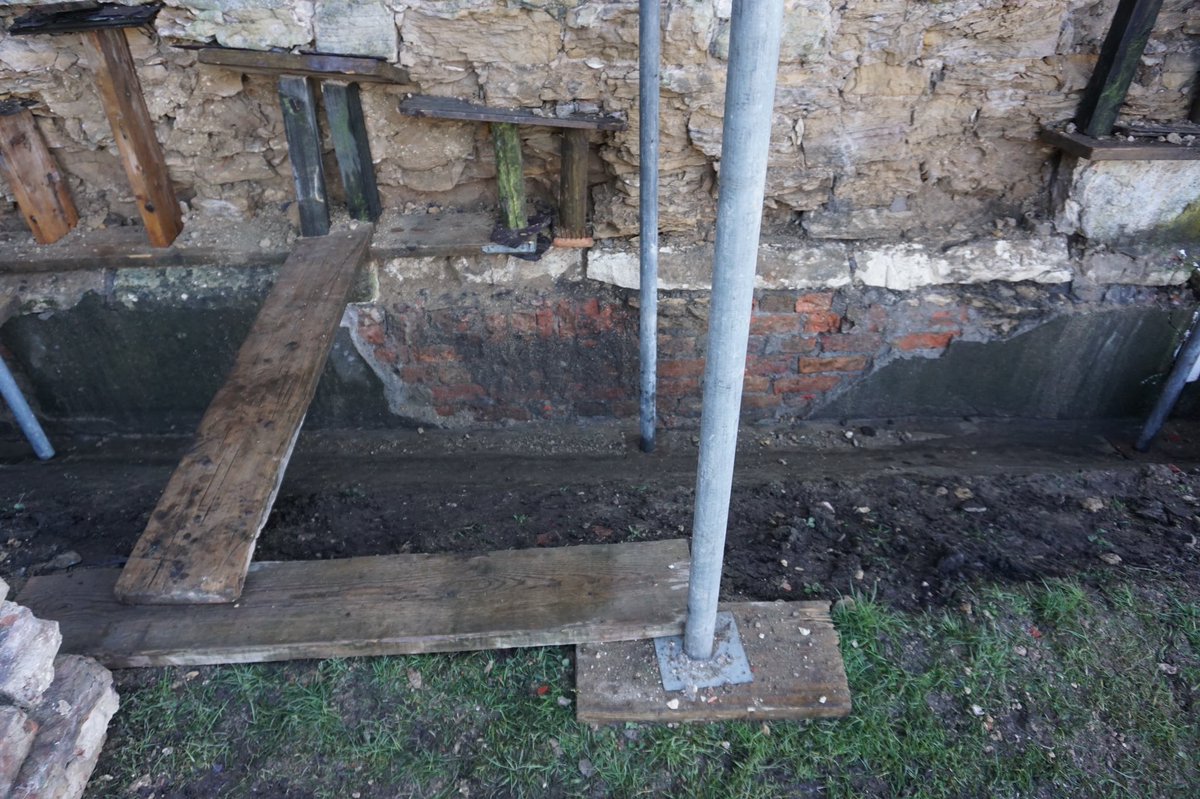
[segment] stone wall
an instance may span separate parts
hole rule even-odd
[[[183,198],[198,212],[257,213],[289,202],[288,161],[271,79],[197,65],[192,54],[171,45],[213,42],[232,47],[309,49],[386,57],[411,71],[412,86],[364,89],[372,145],[387,205],[488,203],[494,166],[481,126],[409,119],[395,109],[403,91],[474,97],[495,105],[599,109],[627,116],[630,130],[593,137],[600,159],[593,175],[598,236],[629,236],[637,231],[637,2],[624,0],[169,0],[152,33],[130,34],[152,116]],[[957,241],[988,231],[999,220],[1046,216],[1053,151],[1035,141],[1040,122],[1070,119],[1117,0],[787,0],[767,199],[770,221],[811,239],[867,239],[926,236]],[[663,5],[662,229],[702,240],[712,232],[730,8],[729,0],[672,0]],[[39,121],[92,225],[99,225],[110,211],[129,217],[133,208],[75,36],[16,38],[0,35],[0,83],[4,93],[40,100]],[[1188,32],[1200,28],[1200,13],[1186,0],[1168,0],[1126,105],[1130,118],[1183,119],[1200,61]],[[531,182],[549,195],[558,166],[555,137],[535,129],[526,139]],[[0,9],[2,24],[26,6]]]

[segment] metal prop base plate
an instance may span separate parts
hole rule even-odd
[[[656,654],[662,678],[663,688],[669,692],[683,691],[693,696],[698,689],[752,683],[754,678],[732,614],[728,612],[718,612],[716,620],[713,656],[708,660],[696,660],[685,654],[682,636],[661,637],[654,640]]]

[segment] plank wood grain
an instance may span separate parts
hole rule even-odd
[[[230,603],[239,597],[259,533],[273,503],[295,441],[319,379],[357,271],[365,259],[371,237],[370,225],[301,244],[285,263],[237,357],[232,373],[214,398],[200,424],[196,440],[171,477],[116,586],[117,597],[128,603]]]
[[[582,722],[606,724],[633,721],[666,722],[827,718],[847,715],[851,709],[851,698],[836,631],[831,621],[828,602],[747,602],[720,604],[720,610],[732,612],[755,679],[750,683],[701,691],[694,700],[681,693],[665,693],[652,641],[637,641],[579,645],[576,660],[576,716]]]
[[[689,554],[685,539],[663,541],[493,552],[484,554],[378,556],[326,561],[255,563],[241,599],[237,604],[190,606],[125,606],[112,597],[117,570],[84,570],[33,578],[25,586],[19,599],[41,617],[57,619],[63,635],[63,652],[91,655],[110,667],[214,664],[344,656],[438,652],[620,640],[680,634],[685,613]]]
[[[8,113],[0,113],[0,171],[16,199],[19,208],[38,244],[50,244],[60,239],[74,228],[79,218],[67,186],[38,129],[34,117],[27,109],[17,108]]]
[[[145,227],[148,240],[154,247],[168,247],[183,229],[181,212],[142,92],[124,30],[117,27],[88,31],[83,36],[87,56],[95,75],[96,84],[133,194]]]
[[[325,54],[298,54],[215,47],[202,47],[197,52],[198,61],[205,64],[239,70],[246,73],[257,73],[342,79],[358,82],[392,83],[405,84],[410,81],[407,71],[380,59],[358,56],[345,56]]]

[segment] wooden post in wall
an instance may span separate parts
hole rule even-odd
[[[595,243],[588,234],[587,223],[588,176],[588,160],[589,152],[588,137],[586,129],[570,128],[563,131],[561,155],[561,171],[558,224],[554,246],[583,248],[590,247]]]
[[[103,28],[85,32],[83,38],[88,57],[94,71],[98,90],[116,142],[120,156],[151,244],[156,247],[169,247],[183,228],[179,204],[170,181],[163,154],[155,136],[154,127],[145,103],[124,30],[120,28]]]
[[[381,214],[381,207],[361,102],[358,83],[326,80],[321,85],[328,120],[350,215],[353,219],[375,222]]]
[[[39,244],[51,244],[64,236],[78,223],[78,215],[67,187],[38,130],[33,115],[25,108],[15,103],[0,103],[0,171],[17,201],[19,209]]]
[[[306,76],[282,75],[277,81],[284,125],[300,216],[301,234],[306,237],[323,236],[329,233],[330,225],[325,178],[321,154],[321,143],[316,111],[316,103],[311,80]]]

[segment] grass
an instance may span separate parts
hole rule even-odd
[[[1200,609],[1190,586],[1113,582],[1095,590],[1069,580],[980,592],[968,608],[917,614],[896,613],[864,596],[835,612],[856,709],[847,719],[807,723],[589,727],[574,721],[572,650],[560,648],[165,670],[122,674],[122,703],[88,795],[275,795],[332,797],[458,796],[917,797],[1180,797],[1200,794],[1200,775],[1193,754],[1200,749],[1200,728],[1192,701],[1200,692]]]

